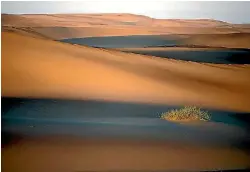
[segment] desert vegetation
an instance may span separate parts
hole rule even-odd
[[[162,113],[160,117],[161,117],[161,119],[173,121],[209,121],[211,119],[211,115],[206,111],[204,111],[199,108],[195,106],[186,106],[180,109],[176,109],[166,112]]]

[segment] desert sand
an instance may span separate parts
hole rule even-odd
[[[61,98],[80,99],[88,99],[112,101],[139,102],[145,103],[168,104],[180,104],[191,105],[195,104],[199,106],[220,109],[232,110],[248,112],[250,109],[250,82],[249,78],[250,72],[250,65],[227,65],[205,64],[166,59],[121,52],[114,50],[99,49],[62,43],[54,41],[23,36],[14,33],[2,32],[2,95],[13,97]]]
[[[141,15],[125,14],[59,14],[47,15],[43,14],[35,15],[12,15],[2,14],[2,29],[5,31],[10,31],[24,34],[30,36],[57,40],[71,38],[91,37],[100,36],[117,36],[140,35],[161,35],[184,34],[188,39],[183,40],[183,43],[187,44],[216,46],[220,47],[241,48],[249,48],[250,32],[250,24],[232,24],[220,21],[209,19],[190,20],[176,19],[156,19]]]
[[[115,50],[100,49],[63,43],[52,40],[55,39],[98,36],[131,35],[188,34],[180,36],[196,45],[211,44],[214,40],[202,35],[202,42],[196,37],[190,34],[206,33],[217,34],[215,38],[223,37],[218,46],[240,47],[249,47],[248,41],[249,27],[245,25],[234,25],[220,21],[208,20],[158,20],[143,16],[124,14],[114,14],[74,15],[2,15],[2,96],[9,97],[54,98],[62,99],[97,100],[146,103],[151,104],[195,105],[217,109],[232,110],[246,112],[250,112],[250,65],[229,65],[188,62],[122,52]],[[52,136],[54,137],[25,138],[7,146],[2,149],[3,160],[2,165],[3,171],[49,171],[140,170],[200,170],[237,169],[249,167],[250,158],[246,151],[228,147],[206,147],[154,141],[132,140],[95,140],[80,138]],[[242,37],[231,37],[232,33],[245,34],[246,38]],[[231,44],[234,40],[240,40]]]
[[[170,170],[168,171],[179,170],[195,171],[206,170],[233,169],[243,169],[250,166],[250,159],[249,155],[242,151],[226,147],[222,148],[203,147],[166,142],[162,142],[145,140],[117,140],[83,139],[71,137],[43,137],[36,139],[28,139],[22,140],[3,149],[2,154],[3,159],[2,164],[3,171],[21,171],[30,172],[34,171],[38,172],[47,171],[134,171],[138,170],[145,171]]]
[[[219,47],[230,48],[244,48],[249,49],[250,47],[250,34],[246,33],[234,33],[230,34],[206,34],[190,35],[188,38],[184,39],[183,38],[182,44],[186,45],[203,46]]]

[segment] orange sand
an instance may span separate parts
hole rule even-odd
[[[140,140],[92,140],[80,139],[69,137],[53,137],[54,138],[27,139],[5,148],[2,151],[2,167],[3,171],[43,172],[44,171],[99,171],[140,170],[145,171],[156,170],[192,170],[196,171],[205,170],[234,169],[240,169],[250,167],[250,156],[240,150],[229,148],[220,148],[204,147],[165,142]]]
[[[238,25],[227,23],[225,22],[207,19],[194,20],[174,19],[156,19],[141,15],[125,14],[54,14],[48,15],[44,14],[34,15],[10,15],[2,14],[2,25],[4,30],[12,31],[29,35],[54,39],[62,39],[80,37],[105,36],[138,35],[181,34],[220,34],[243,33],[250,33],[250,26],[246,24]]]
[[[157,58],[148,56],[138,55],[111,50],[99,49],[72,45],[53,41],[27,37],[12,33],[2,32],[2,95],[16,97],[35,97],[58,98],[85,99],[94,99],[112,101],[141,102],[145,103],[166,104],[183,104],[190,105],[194,104],[202,106],[223,109],[243,111],[250,111],[250,78],[250,65],[226,65],[204,64]]]

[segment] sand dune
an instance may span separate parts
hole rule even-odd
[[[39,38],[58,40],[62,39],[73,38],[91,37],[114,36],[142,35],[154,35],[165,34],[161,36],[168,36],[168,34],[174,35],[179,41],[180,45],[203,46],[217,47],[236,48],[245,48],[250,49],[250,33],[232,33],[222,34],[218,31],[219,32],[214,32],[209,29],[204,29],[201,35],[196,33],[201,33],[197,27],[193,29],[180,27],[181,28],[173,28],[173,32],[167,31],[169,30],[162,31],[158,29],[128,28],[111,28],[105,27],[107,28],[87,27],[46,27],[42,28],[24,27],[20,28],[16,27],[7,27],[6,26],[2,27],[3,31],[16,33],[28,36]],[[178,39],[182,37],[184,39]]]
[[[184,27],[205,27],[226,26],[230,26],[231,24],[225,22],[213,20],[206,19],[196,20],[172,19],[156,19],[145,16],[140,15],[128,14],[32,14],[14,15],[2,14],[2,21],[6,26],[27,27],[54,27],[58,26],[63,27],[81,27],[102,25],[106,25],[113,26],[117,25],[123,26],[127,26],[131,25],[136,26],[151,26]]]
[[[237,48],[250,48],[250,34],[248,33],[235,33],[231,34],[209,34],[205,35],[205,34],[192,35],[182,41],[183,44],[193,45],[204,46],[218,47]]]
[[[2,32],[2,95],[16,97],[34,97],[84,99],[94,99],[112,101],[141,102],[147,103],[170,104],[196,104],[201,106],[242,111],[250,111],[250,82],[249,78],[250,72],[250,65],[227,65],[203,64],[165,59],[154,57],[125,53],[113,50],[109,50],[78,46],[47,40],[23,36],[14,33]]]
[[[250,33],[250,29],[249,25],[236,25],[220,21],[205,19],[196,20],[170,19],[156,19],[145,16],[129,14],[70,14],[32,15],[12,15],[2,14],[2,25],[6,31],[7,30],[18,32],[22,31],[28,28],[39,34],[52,39],[61,39],[81,37],[104,36],[140,35],[148,35],[171,34],[218,34],[241,33]]]
[[[71,38],[93,37],[100,36],[117,36],[140,35],[176,35],[180,37],[186,37],[181,44],[204,46],[211,46],[235,48],[250,48],[250,24],[232,24],[221,21],[206,19],[193,20],[175,19],[156,19],[141,15],[125,14],[57,14],[17,15],[2,14],[2,30],[5,31],[17,33],[33,37],[57,40]]]
[[[250,48],[249,37],[250,29],[249,25],[236,25],[214,20],[171,20],[153,19],[145,16],[126,14],[74,14],[66,15],[2,15],[2,96],[9,97],[53,98],[64,99],[97,100],[146,103],[151,104],[162,104],[195,105],[211,108],[250,112],[250,65],[228,65],[210,64],[181,61],[121,52],[117,50],[100,49],[63,43],[51,40],[69,38],[98,36],[184,34],[178,36],[184,38],[183,43],[190,45],[205,45],[222,47]],[[137,170],[211,170],[241,168],[249,167],[249,155],[241,150],[229,147],[205,147],[167,142],[135,140],[95,140],[53,136],[53,138],[48,137],[34,138],[25,138],[3,148],[3,171],[52,171]],[[165,48],[150,48],[159,50]],[[178,48],[183,50],[188,48]]]
[[[4,27],[5,32],[6,31],[10,31],[20,33],[25,29],[26,29],[27,34],[30,34],[30,29],[31,29],[35,32],[32,37],[38,37],[42,34],[44,38],[45,37],[55,40],[65,39],[70,38],[93,37],[100,36],[116,36],[141,35],[156,35],[161,33],[163,32],[156,29],[139,28],[127,27],[46,27],[28,28]],[[162,33],[166,33],[168,32],[164,32]]]

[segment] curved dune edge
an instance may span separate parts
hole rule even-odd
[[[177,104],[194,105],[222,109],[244,111],[250,111],[250,81],[249,79],[250,69],[249,65],[217,65],[203,64],[173,60],[164,59],[109,50],[78,46],[47,40],[23,36],[13,33],[2,32],[2,96],[13,97],[65,98],[70,99],[90,99],[112,101],[119,101],[164,104]]]

